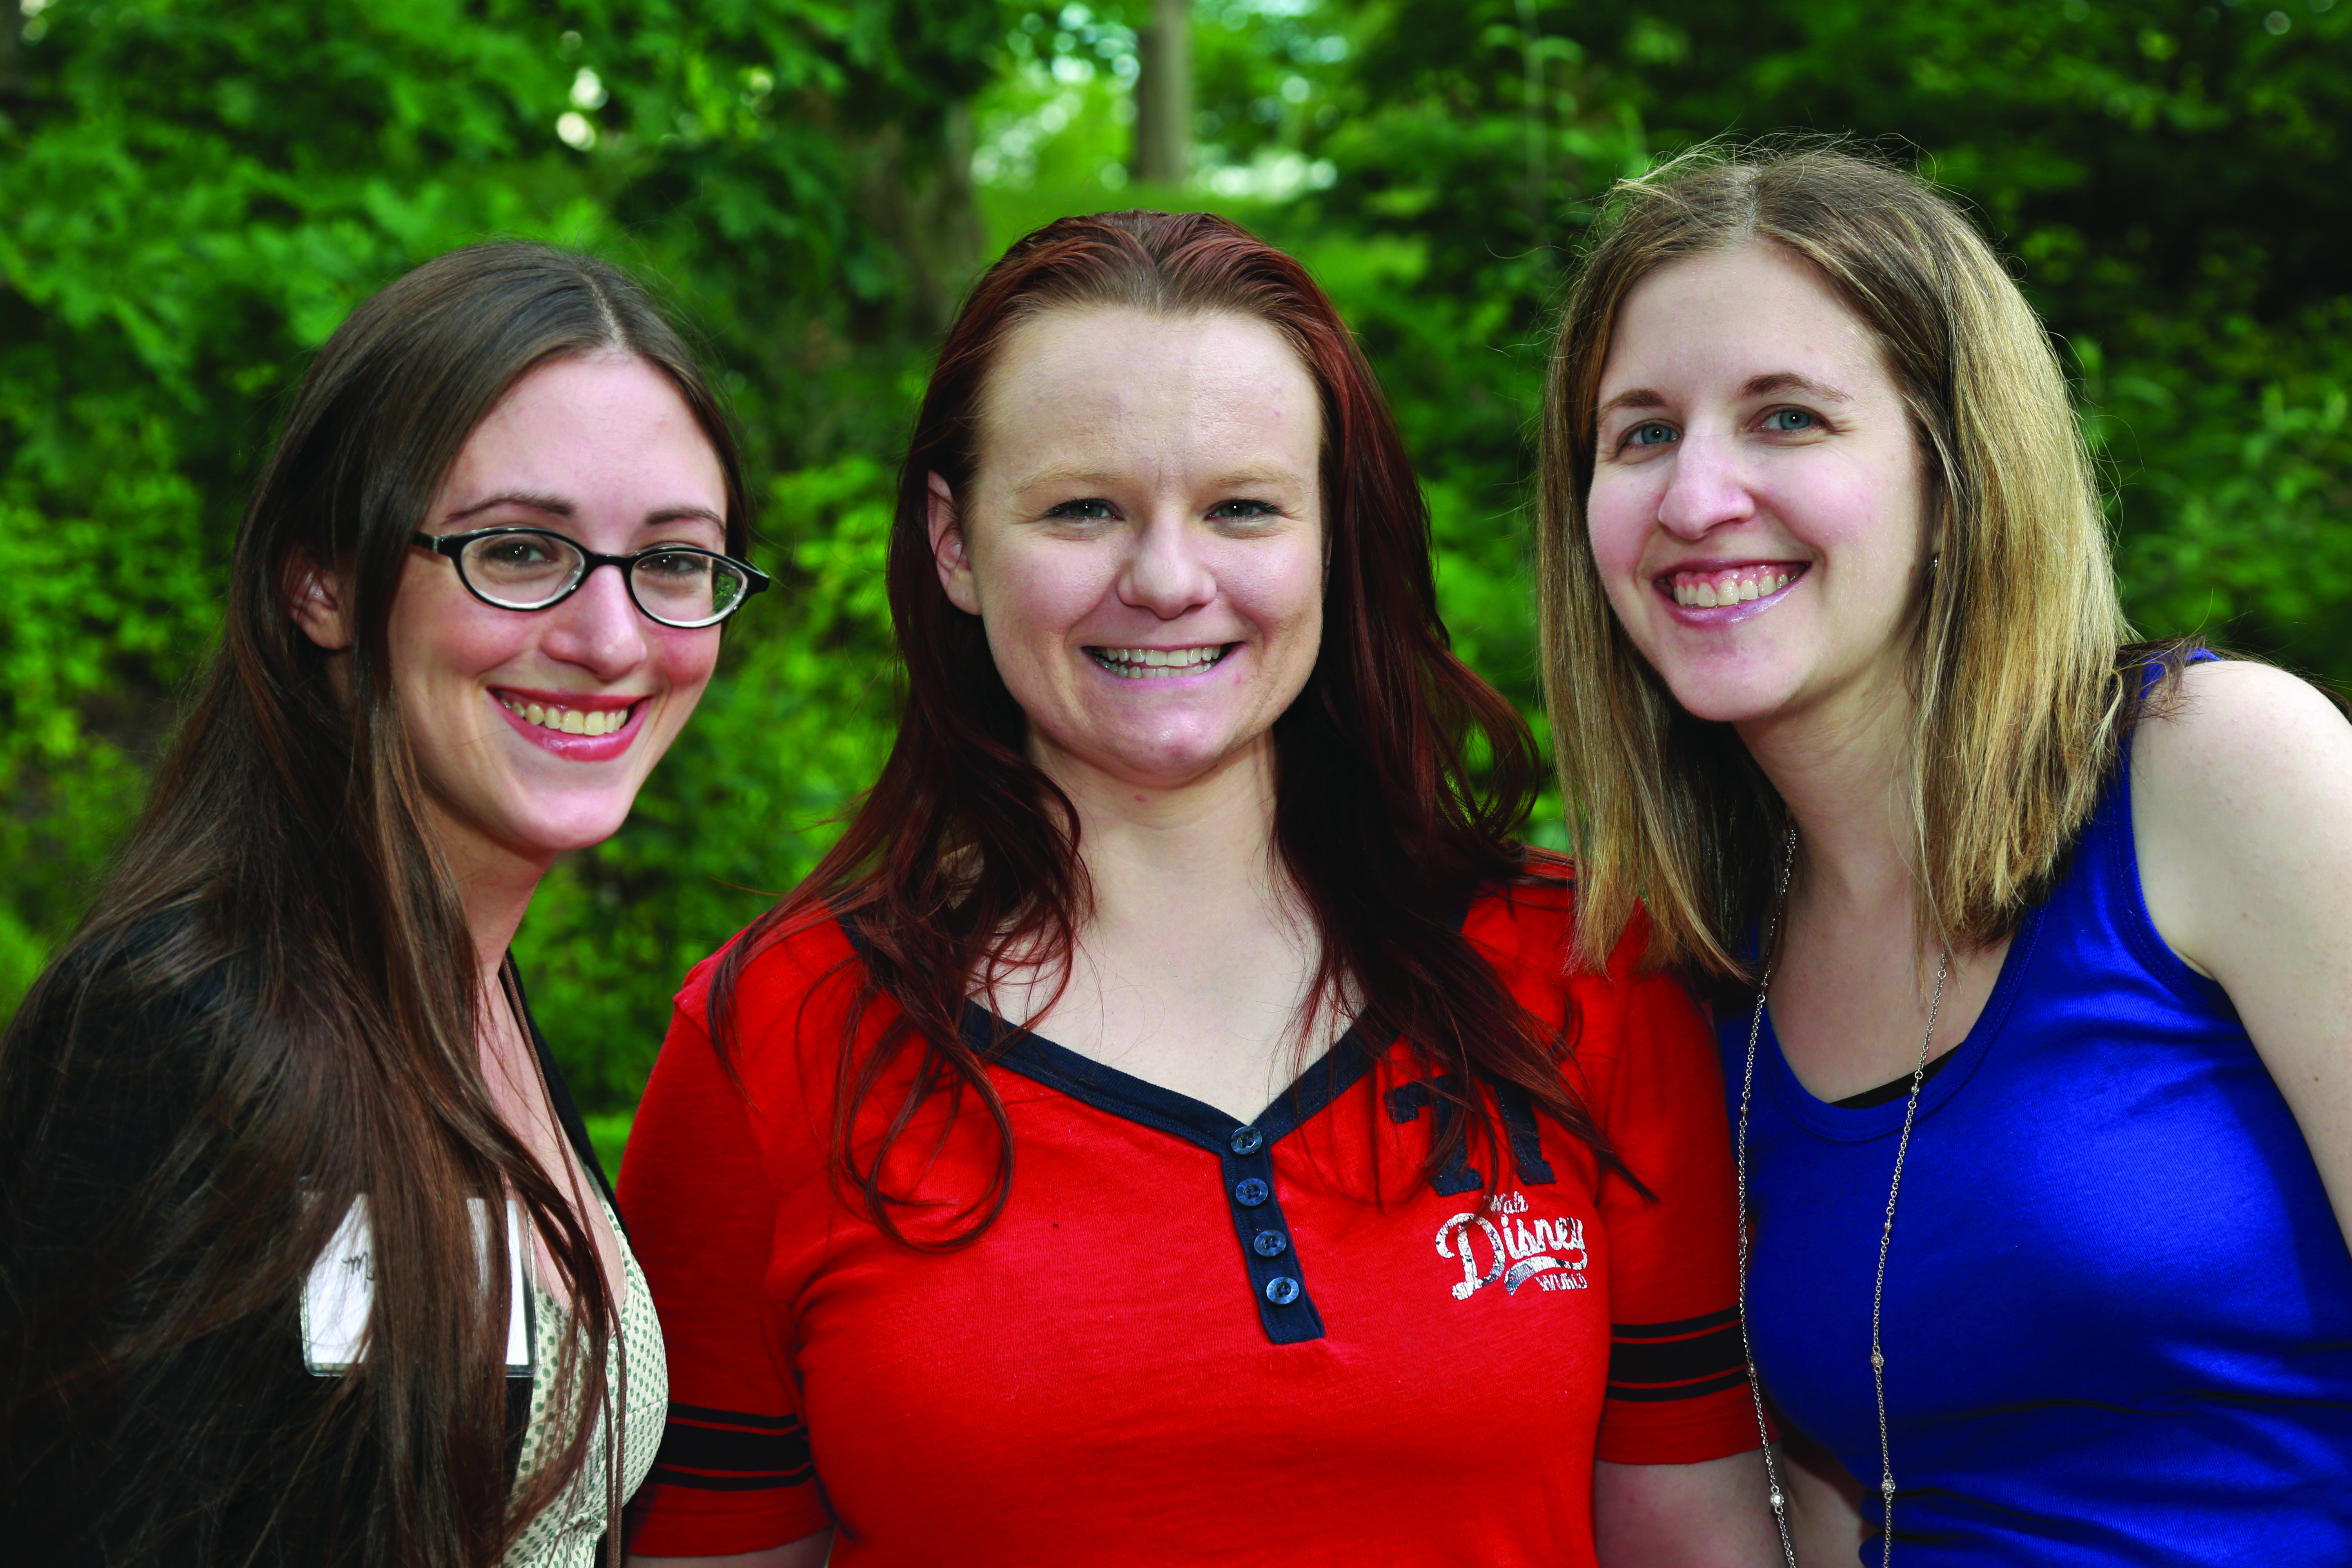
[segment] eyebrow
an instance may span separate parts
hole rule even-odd
[[[1088,468],[1072,466],[1045,468],[1026,476],[1013,487],[1013,494],[1024,494],[1039,487],[1065,485],[1113,489],[1127,481],[1119,475]],[[1222,490],[1278,486],[1301,482],[1306,476],[1275,469],[1241,469],[1209,477],[1202,488]]]
[[[445,515],[444,523],[458,522],[504,506],[544,513],[567,520],[577,515],[573,502],[555,495],[527,492],[503,492]],[[647,525],[686,521],[706,521],[724,529],[727,521],[722,515],[708,508],[691,504],[682,504],[656,509],[642,521]]]
[[[1650,409],[1665,406],[1665,398],[1654,390],[1637,387],[1622,392],[1600,405],[1595,411],[1594,421],[1596,427],[1611,414],[1622,408]]]
[[[1265,469],[1247,469],[1215,477],[1208,488],[1219,489],[1241,489],[1275,487],[1303,482],[1307,475]]]
[[[1741,395],[1746,399],[1788,391],[1803,392],[1830,401],[1847,403],[1852,401],[1850,395],[1840,389],[1791,372],[1780,372],[1763,374],[1752,378],[1741,386]]]
[[[1023,493],[1041,486],[1073,485],[1082,487],[1098,486],[1108,488],[1116,482],[1115,477],[1104,471],[1076,466],[1063,466],[1045,468],[1023,476],[1013,488],[1015,493]]]
[[[567,519],[576,515],[572,502],[560,497],[541,493],[503,492],[486,499],[466,508],[446,514],[444,521],[449,522],[465,521],[483,512],[503,507],[510,507],[542,512]]]

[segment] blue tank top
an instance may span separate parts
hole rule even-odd
[[[1885,1280],[1883,1324],[1898,1563],[1916,1567],[2352,1564],[2352,1260],[2305,1141],[2223,990],[2178,959],[2149,921],[2135,858],[2126,758],[2052,894],[2019,928],[1980,1018],[1921,1094]],[[1790,1421],[1829,1448],[1864,1486],[1864,1518],[1877,1522],[1878,1431],[1868,1360],[1873,1277],[1904,1101],[1853,1110],[1814,1100],[1789,1069],[1767,1016],[1759,1039],[1750,1127],[1750,1340],[1767,1393]],[[1735,1119],[1750,1016],[1741,1008],[1717,1019]]]

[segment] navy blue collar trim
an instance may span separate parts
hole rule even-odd
[[[1291,1134],[1347,1092],[1375,1067],[1378,1058],[1353,1025],[1252,1121],[1245,1123],[1219,1109],[1081,1055],[1033,1032],[1013,1027],[976,1003],[966,1002],[961,1031],[966,1042],[984,1058],[1099,1109],[1222,1154],[1229,1150],[1234,1135],[1245,1126],[1254,1127],[1267,1144]]]
[[[966,1000],[959,1033],[983,1059],[1099,1109],[1217,1152],[1228,1152],[1233,1135],[1245,1125],[1221,1110],[1080,1055],[1030,1031],[1008,1025],[976,1002]],[[1268,1144],[1292,1133],[1360,1082],[1380,1059],[1353,1025],[1251,1123]],[[835,915],[861,962],[871,971],[872,951],[856,913],[837,910]],[[1456,921],[1467,918],[1466,905]]]

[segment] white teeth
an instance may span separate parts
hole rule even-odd
[[[562,733],[594,737],[614,733],[626,725],[635,707],[614,710],[582,710],[543,706],[538,703],[499,699],[508,710],[530,723]]]
[[[1684,578],[1678,574],[1669,586],[1674,602],[1688,607],[1710,607],[1751,602],[1776,593],[1792,581],[1790,573],[1770,569],[1745,568],[1714,576]]]
[[[1192,673],[1216,664],[1225,651],[1223,644],[1176,649],[1102,647],[1088,649],[1098,664],[1124,679],[1150,679]]]

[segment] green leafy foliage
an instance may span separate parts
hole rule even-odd
[[[765,548],[785,552],[784,591],[743,617],[701,721],[619,840],[559,867],[520,942],[551,1036],[598,1105],[632,1102],[677,974],[761,905],[752,889],[786,887],[814,857],[818,822],[868,774],[887,724],[887,657],[855,542],[906,406],[908,366],[967,274],[980,240],[967,222],[960,124],[1001,34],[993,16],[946,0],[837,6],[820,0],[499,0],[310,4],[307,0],[54,0],[34,8],[0,64],[0,1005],[9,1005],[77,916],[108,850],[130,825],[177,693],[212,640],[229,542],[278,410],[310,354],[360,298],[428,255],[487,236],[526,235],[604,251],[646,276],[707,338],[759,470],[778,475]]]
[[[1443,605],[1459,649],[1538,721],[1524,521],[1548,329],[1577,247],[1610,182],[1696,141],[1793,130],[1855,133],[1924,166],[1980,215],[2068,353],[2111,489],[2127,607],[2150,634],[2201,628],[2336,679],[2351,679],[2352,296],[2341,261],[2352,3],[1990,0],[1959,7],[1659,0],[1633,10],[1580,0],[1193,0],[1197,180],[1177,190],[1126,181],[1141,3],[790,0],[47,1],[0,62],[0,1006],[11,1001],[65,930],[134,811],[175,692],[210,638],[226,544],[277,412],[307,356],[357,300],[425,255],[488,234],[528,234],[594,248],[640,270],[698,327],[744,425],[763,503],[761,556],[782,584],[730,628],[719,679],[619,837],[555,867],[517,943],[541,1013],[609,1149],[618,1145],[678,976],[813,865],[887,746],[896,694],[880,572],[898,453],[931,346],[978,261],[1061,214],[1145,204],[1224,211],[1304,258],[1357,329],[1394,405],[1432,501]]]
[[[2109,463],[2127,609],[2152,634],[2203,629],[2336,679],[2352,679],[2352,637],[2326,609],[2345,603],[2341,518],[2351,456],[2336,407],[2352,383],[2352,348],[2343,331],[2352,302],[2337,237],[2352,227],[2352,195],[2338,173],[2352,117],[2352,9],[2326,0],[2200,5],[2083,0],[1894,7],[1842,3],[1756,8],[1708,1],[1660,5],[1595,55],[1640,78],[1633,100],[1659,144],[1796,127],[1858,132],[1921,153],[1931,174],[1972,204],[2000,244],[2021,259],[2021,280],[2075,356],[2093,430]],[[1644,26],[1677,44],[1649,65],[1639,63]]]

